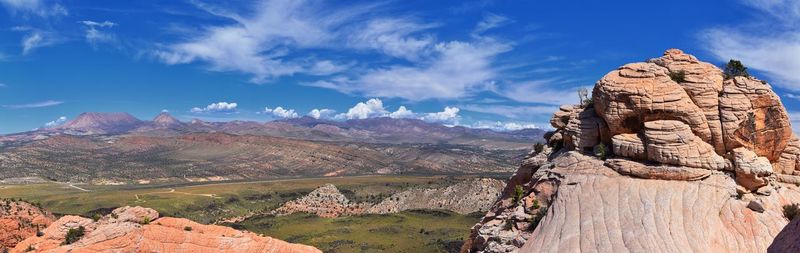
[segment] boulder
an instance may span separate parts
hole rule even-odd
[[[764,157],[757,156],[753,151],[741,147],[733,150],[732,155],[735,167],[735,178],[737,183],[747,189],[753,191],[769,184],[770,180],[774,180],[772,176],[774,173],[768,159]]]

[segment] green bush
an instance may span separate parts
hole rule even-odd
[[[736,76],[741,76],[748,77],[749,75],[747,68],[743,65],[741,61],[732,59],[725,65],[724,72],[725,79],[730,79]]]
[[[536,143],[535,143],[533,148],[535,153],[537,153],[537,154],[542,152],[544,148],[544,145],[542,143],[538,142]]]
[[[66,245],[71,244],[78,241],[83,237],[85,232],[85,228],[82,226],[80,226],[76,229],[72,228],[68,230],[67,235],[66,233],[64,244]]]
[[[796,203],[793,204],[783,205],[783,213],[786,218],[791,221],[792,220],[799,214],[800,214],[800,204]]]
[[[522,198],[524,193],[524,191],[521,185],[516,185],[515,188],[515,190],[513,198],[513,202],[515,203],[519,202]]]
[[[685,79],[686,73],[684,70],[680,70],[678,71],[669,73],[669,77],[674,81],[678,83],[681,83],[686,81]]]
[[[606,146],[602,143],[600,143],[594,147],[594,152],[596,157],[600,158],[602,160],[606,160],[606,159],[608,155],[608,150]]]
[[[145,225],[150,223],[151,222],[151,218],[149,217],[144,217],[144,218],[141,224],[145,224]]]
[[[535,215],[531,216],[530,220],[530,224],[529,228],[532,232],[536,228],[542,219],[546,214],[547,212],[547,208],[543,208],[539,210]]]

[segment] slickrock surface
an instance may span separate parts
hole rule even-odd
[[[550,119],[555,131],[546,135],[550,147],[538,154],[531,154],[511,179],[500,199],[473,229],[470,237],[462,248],[462,252],[766,252],[797,252],[800,241],[784,228],[788,222],[783,213],[783,206],[800,202],[800,142],[792,131],[788,115],[780,100],[767,83],[752,77],[738,76],[726,78],[718,68],[676,49],[669,49],[661,57],[644,62],[627,64],[610,72],[597,82],[593,91],[593,104],[563,106]],[[612,152],[597,156],[604,147]],[[788,229],[797,228],[796,221]]]
[[[478,212],[486,212],[493,203],[497,200],[506,184],[499,180],[487,178],[466,180],[450,186],[439,188],[415,188],[396,193],[376,204],[364,203],[354,203],[347,199],[333,184],[327,184],[316,189],[307,195],[298,199],[287,202],[271,213],[277,215],[286,215],[299,212],[311,213],[321,217],[334,217],[364,214],[386,214],[415,209],[434,209],[447,210],[463,214]]]
[[[277,252],[297,253],[312,252],[322,252],[313,247],[289,243],[268,237],[264,237],[248,232],[220,226],[200,224],[186,219],[165,217],[158,219],[158,213],[152,209],[139,207],[123,207],[115,210],[110,214],[95,222],[90,219],[74,216],[65,216],[56,221],[43,231],[44,235],[40,237],[31,237],[19,243],[11,252],[24,252],[29,249],[33,249],[37,252]],[[69,230],[84,227],[85,235],[75,242],[70,244],[62,245]]]
[[[13,248],[21,241],[28,237],[35,236],[37,231],[43,230],[55,220],[54,215],[44,210],[27,202],[7,200],[0,200],[0,252],[3,252],[4,249]]]

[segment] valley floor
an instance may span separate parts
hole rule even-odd
[[[0,185],[0,195],[4,198],[15,198],[39,204],[57,214],[74,214],[88,217],[105,214],[116,207],[125,206],[141,206],[155,209],[165,216],[181,217],[208,224],[215,223],[243,229],[289,241],[315,246],[327,252],[457,252],[462,242],[469,234],[469,228],[481,219],[482,214],[463,215],[447,211],[431,210],[416,210],[384,215],[364,215],[334,218],[321,218],[306,214],[296,214],[278,217],[266,214],[285,202],[304,196],[316,188],[328,183],[336,185],[351,201],[376,203],[398,192],[412,188],[431,188],[448,186],[476,176],[358,176],[348,177],[289,179],[263,181],[211,183],[184,185],[135,185],[111,186],[59,184],[55,183],[16,185]],[[504,179],[508,175],[493,175]]]

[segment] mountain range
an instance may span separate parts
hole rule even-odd
[[[412,119],[375,118],[341,121],[324,120],[306,117],[266,122],[241,121],[219,122],[207,122],[196,119],[189,122],[181,122],[165,112],[148,121],[138,119],[126,113],[103,113],[87,112],[60,126],[0,136],[0,179],[29,178],[41,178],[60,181],[118,184],[181,180],[195,181],[216,180],[239,180],[282,177],[420,173],[426,174],[511,172],[533,143],[541,140],[544,133],[540,128],[503,132],[457,126],[453,127]]]

